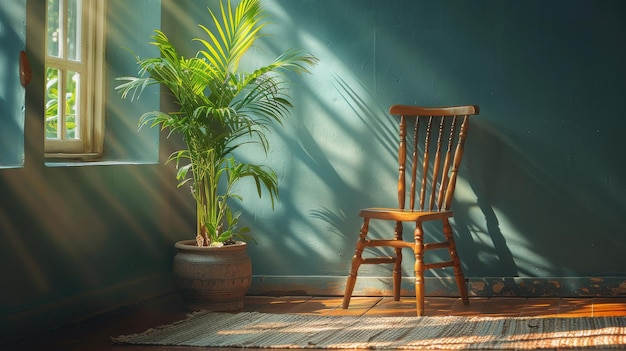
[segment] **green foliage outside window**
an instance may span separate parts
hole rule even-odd
[[[53,139],[60,138],[58,134],[59,128],[59,101],[65,101],[65,117],[66,139],[74,139],[76,136],[76,129],[77,125],[76,120],[77,109],[76,100],[76,81],[73,76],[68,73],[68,79],[66,79],[66,87],[64,97],[59,92],[59,78],[58,76],[59,70],[51,67],[47,67],[46,74],[46,83],[45,130],[46,138]],[[65,99],[58,99],[62,96]]]

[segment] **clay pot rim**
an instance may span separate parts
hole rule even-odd
[[[183,240],[175,243],[175,248],[184,250],[203,251],[209,251],[214,250],[219,251],[238,250],[242,248],[247,246],[247,243],[243,241],[236,241],[236,243],[231,245],[227,245],[220,247],[201,247],[197,246],[195,240]]]

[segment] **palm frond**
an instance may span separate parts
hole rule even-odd
[[[257,146],[266,153],[270,150],[266,133],[272,123],[281,124],[290,112],[292,106],[287,87],[289,73],[309,73],[308,67],[316,63],[317,59],[304,51],[289,50],[281,54],[272,62],[251,72],[241,72],[238,65],[246,53],[262,35],[266,17],[259,0],[241,0],[234,9],[230,0],[220,1],[219,11],[208,10],[212,22],[210,26],[198,25],[206,37],[191,39],[201,44],[201,49],[192,57],[182,57],[164,32],[154,31],[151,44],[158,48],[159,57],[141,59],[135,56],[138,68],[137,76],[116,78],[121,82],[116,88],[124,98],[137,99],[146,88],[159,83],[167,89],[179,109],[173,112],[152,111],[141,116],[139,126],[159,127],[172,133],[179,133],[186,143],[186,148],[172,153],[166,162],[176,162],[178,186],[191,182],[192,194],[196,202],[197,220],[197,234],[209,243],[223,241],[233,237],[248,238],[247,228],[237,229],[239,215],[231,212],[230,201],[242,200],[241,196],[233,192],[233,186],[243,178],[253,178],[259,198],[266,191],[273,207],[278,195],[278,181],[275,172],[270,167],[237,161],[233,153],[245,145]]]

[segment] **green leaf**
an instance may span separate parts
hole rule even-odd
[[[141,58],[136,55],[137,75],[115,78],[120,84],[115,88],[124,99],[137,100],[147,87],[157,84],[164,88],[176,107],[174,111],[153,111],[142,114],[138,127],[157,127],[168,131],[168,137],[174,133],[180,135],[186,144],[186,148],[173,152],[165,162],[176,162],[178,187],[191,182],[192,193],[196,202],[198,235],[205,231],[212,243],[235,238],[249,240],[248,228],[237,229],[241,212],[233,213],[230,207],[232,201],[243,201],[243,197],[233,191],[237,183],[244,179],[253,180],[259,197],[268,193],[273,208],[278,195],[278,180],[274,171],[266,166],[243,162],[235,157],[235,152],[244,152],[243,146],[268,152],[270,145],[266,134],[271,123],[281,123],[290,113],[292,105],[288,92],[288,73],[309,73],[308,67],[318,62],[315,57],[301,50],[287,50],[268,64],[248,72],[239,69],[242,58],[262,35],[267,18],[259,0],[241,0],[235,8],[229,0],[221,0],[219,11],[208,10],[212,29],[202,24],[198,25],[204,36],[190,39],[200,44],[200,49],[192,57],[182,57],[163,31],[155,30],[150,42],[160,51],[157,57]],[[51,116],[59,108],[51,98],[46,105],[47,116]],[[46,121],[46,130],[52,129],[57,120],[49,117]],[[52,94],[57,85],[47,87],[46,95]]]

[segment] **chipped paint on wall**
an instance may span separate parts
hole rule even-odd
[[[611,297],[626,296],[626,279],[615,277],[531,278],[513,277],[509,278],[496,277],[467,279],[468,295],[476,297],[508,296],[529,297],[585,297],[604,296]],[[338,276],[254,276],[250,293],[254,295],[304,295],[343,296],[346,277]],[[392,281],[390,277],[358,277],[353,296],[392,296]],[[448,277],[439,278],[425,277],[426,296],[458,296],[458,291],[454,278]],[[406,277],[402,279],[401,296],[411,296],[415,294],[413,277]]]

